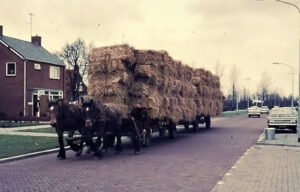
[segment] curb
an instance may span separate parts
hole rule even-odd
[[[263,145],[274,146],[289,147],[299,147],[299,143],[298,145],[296,144],[281,143],[277,143],[273,142],[274,143],[268,143],[266,139],[265,141],[265,133],[263,132],[258,138],[258,139],[255,144],[258,145]]]
[[[298,145],[284,144],[279,144],[265,143],[262,142],[262,143],[257,142],[256,145],[263,145],[274,146],[289,147],[298,147],[299,149],[299,146]]]
[[[59,148],[54,148],[56,149],[51,149],[42,151],[34,152],[21,155],[0,159],[0,164],[1,164],[14,161],[28,158],[33,157],[39,156],[52,153],[60,151],[59,150]],[[68,146],[64,148],[66,149],[64,150],[68,150],[71,148]]]

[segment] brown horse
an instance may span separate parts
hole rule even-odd
[[[64,131],[68,132],[68,138],[74,137],[73,136],[76,130],[80,132],[81,134],[82,129],[84,126],[84,122],[82,110],[80,106],[76,105],[70,104],[62,99],[61,99],[53,101],[49,101],[48,108],[50,116],[50,125],[55,128],[56,132],[58,136],[58,141],[60,149],[58,154],[57,157],[59,159],[64,159],[66,158],[64,146],[63,135]],[[79,146],[68,140],[68,144],[74,151],[78,151],[79,150]]]
[[[104,104],[95,100],[91,98],[82,99],[83,107],[85,123],[85,130],[83,134],[85,138],[89,138],[94,134],[92,133],[96,133],[97,137],[96,143],[93,145],[95,153],[101,158],[102,154],[102,150],[98,148],[101,146],[101,138],[103,138],[103,142],[102,149],[107,150],[109,143],[113,145],[114,140],[114,136],[118,139],[115,148],[116,152],[122,152],[122,145],[121,138],[123,127],[128,128],[131,133],[131,138],[134,144],[136,154],[140,153],[140,135],[138,130],[132,117],[129,116],[122,113],[118,105],[114,104]]]

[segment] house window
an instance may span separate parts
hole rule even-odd
[[[10,62],[6,63],[6,76],[16,76],[16,63],[14,62]]]
[[[34,69],[37,70],[41,70],[41,65],[37,63],[34,64]]]
[[[50,79],[60,79],[60,68],[58,67],[50,66]]]

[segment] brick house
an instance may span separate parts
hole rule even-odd
[[[45,116],[47,108],[47,99],[53,99],[62,98],[65,91],[65,65],[58,57],[52,54],[41,46],[41,36],[33,36],[30,42],[6,36],[3,33],[3,26],[0,26],[0,106],[0,119],[33,119]]]

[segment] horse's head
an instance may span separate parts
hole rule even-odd
[[[50,118],[50,124],[52,127],[56,127],[57,123],[57,119],[61,116],[61,111],[63,103],[63,100],[61,99],[57,100],[53,100],[49,101],[48,105],[48,109]]]
[[[84,117],[85,123],[85,127],[89,128],[93,126],[93,125],[96,121],[97,110],[94,99],[92,98],[82,98],[82,105]]]

